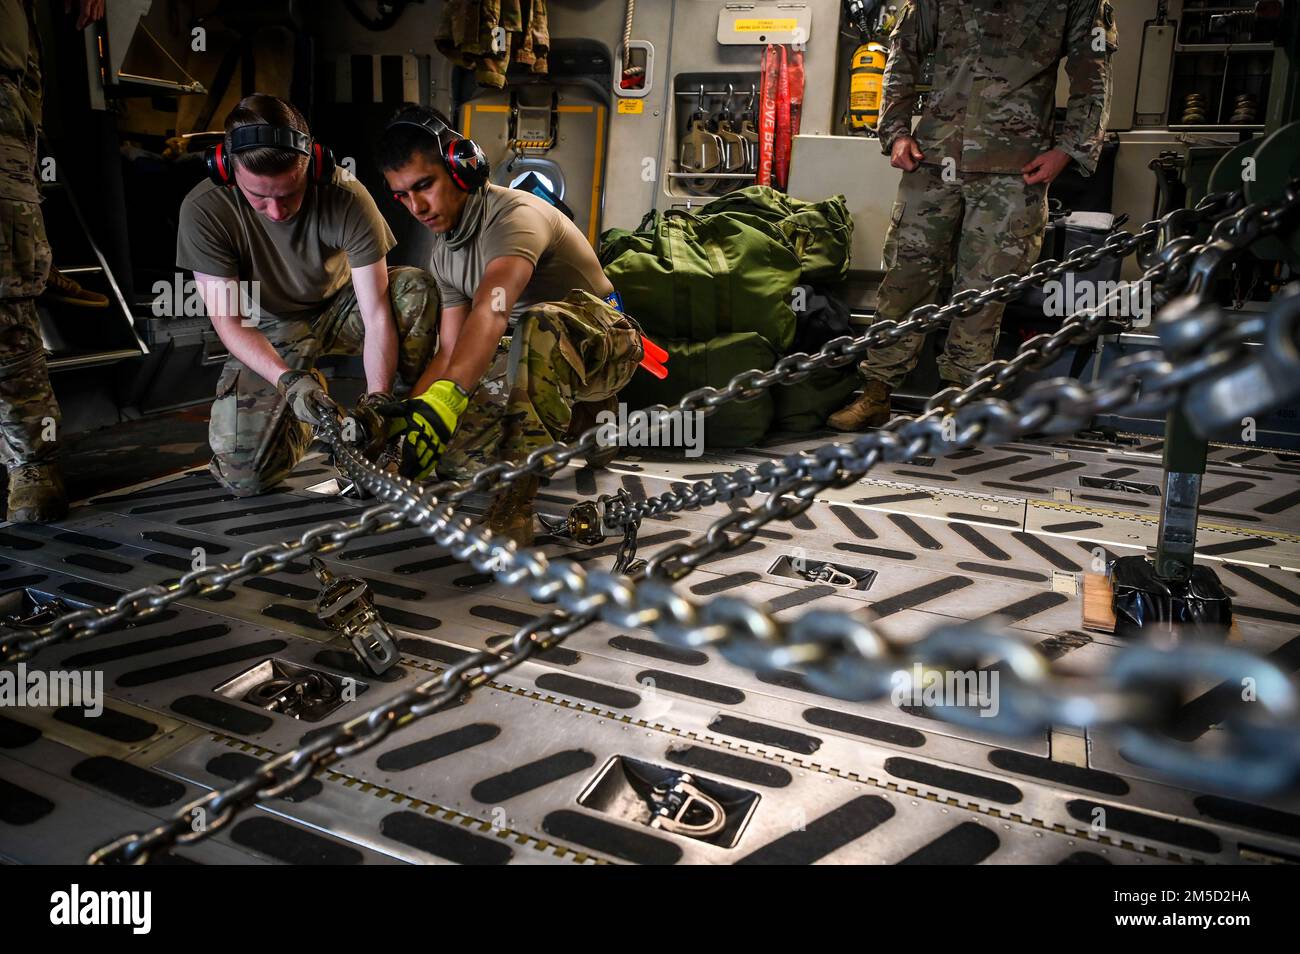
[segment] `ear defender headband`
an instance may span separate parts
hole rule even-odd
[[[209,177],[216,185],[231,186],[235,182],[232,155],[262,147],[268,147],[307,156],[309,160],[309,171],[312,181],[319,183],[329,181],[335,169],[335,161],[332,151],[298,130],[288,127],[265,124],[249,124],[235,128],[228,137],[229,150],[226,139],[206,151],[205,160]]]
[[[434,138],[438,144],[440,158],[457,188],[466,193],[473,193],[482,190],[489,180],[490,164],[483,150],[472,140],[465,138],[450,128],[435,116],[430,115],[426,120],[399,118],[388,123],[388,129],[398,126],[412,126],[423,130]]]

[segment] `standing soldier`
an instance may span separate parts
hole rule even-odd
[[[1111,80],[1110,57],[1116,48],[1117,34],[1111,0],[908,0],[891,34],[879,134],[883,152],[904,172],[884,248],[886,272],[878,293],[877,317],[898,320],[919,305],[931,302],[951,269],[954,291],[987,289],[998,276],[1024,271],[1037,259],[1047,218],[1047,187],[1073,159],[1087,175],[1095,170],[1109,110]],[[890,393],[915,366],[924,336],[915,334],[871,351],[858,367],[866,382],[862,395],[828,419],[837,430],[859,430],[882,425],[890,418]],[[995,304],[952,321],[938,371],[946,385],[966,385],[994,354],[1003,307]],[[914,135],[911,127],[921,63],[934,53],[933,88]],[[1063,134],[1053,142],[1053,121],[1059,61],[1063,56],[1070,83]]]
[[[8,470],[7,519],[18,523],[47,522],[63,517],[67,506],[61,474],[55,461],[60,413],[49,378],[34,299],[44,292],[51,265],[51,252],[45,233],[36,181],[37,135],[41,120],[42,81],[39,38],[35,24],[32,0],[0,0],[0,459]],[[104,16],[104,0],[81,0],[78,29]]]
[[[393,418],[390,435],[401,438],[404,475],[420,480],[434,472],[459,479],[497,461],[521,462],[533,451],[556,440],[576,438],[595,423],[600,411],[610,409],[642,358],[641,330],[620,309],[617,295],[582,233],[558,209],[528,192],[488,184],[488,163],[480,148],[451,129],[445,117],[430,109],[411,105],[398,113],[381,138],[377,157],[393,194],[436,238],[430,267],[440,291],[442,312],[438,352],[405,401],[380,410]],[[523,478],[498,494],[486,518],[487,527],[526,546],[533,541],[533,502],[540,480]]]

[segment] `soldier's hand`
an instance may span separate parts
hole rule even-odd
[[[1037,156],[1022,168],[1023,179],[1027,184],[1051,183],[1070,163],[1071,157],[1060,149],[1052,149]]]
[[[907,135],[899,135],[891,148],[891,165],[906,172],[913,172],[924,158],[924,154],[916,140],[912,137]]]
[[[380,406],[376,410],[389,420],[388,437],[399,439],[401,451],[400,475],[420,482],[431,474],[445,451],[468,404],[469,395],[453,381],[442,379],[435,382],[425,393],[409,399]]]
[[[103,19],[105,12],[105,0],[80,0],[78,18],[76,22],[76,29],[81,30],[91,23]],[[65,12],[70,12],[73,5],[73,0],[65,0]]]
[[[337,409],[337,404],[327,395],[325,377],[316,368],[306,370],[289,370],[283,373],[276,382],[277,390],[284,396],[296,418],[303,422],[314,426],[318,424],[317,408],[321,406]]]

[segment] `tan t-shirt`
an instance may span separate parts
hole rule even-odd
[[[309,184],[301,209],[289,220],[274,223],[251,208],[238,187],[221,187],[208,180],[198,185],[185,197],[180,210],[177,249],[177,267],[218,277],[257,281],[261,319],[293,319],[313,316],[350,281],[351,268],[371,265],[386,255],[397,242],[364,185],[338,168],[328,184]]]
[[[561,212],[541,198],[520,190],[490,184],[482,195],[472,197],[470,203],[483,202],[482,215],[475,234],[459,248],[451,248],[457,238],[436,237],[429,268],[438,285],[443,308],[471,303],[487,264],[494,258],[512,255],[525,258],[535,266],[535,272],[512,311],[512,320],[533,304],[561,300],[576,288],[604,298],[614,290],[591,247],[576,226]],[[451,234],[458,237],[464,222]]]

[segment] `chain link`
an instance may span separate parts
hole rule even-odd
[[[1287,675],[1271,663],[1236,647],[1191,645],[1174,652],[1140,646],[1119,651],[1101,676],[1065,677],[1052,671],[1048,660],[1022,638],[984,625],[943,626],[914,644],[894,644],[858,614],[816,610],[786,622],[741,599],[721,596],[701,606],[673,591],[672,584],[708,559],[745,545],[765,524],[803,513],[822,488],[857,479],[882,461],[903,462],[925,452],[945,454],[981,443],[1001,443],[1033,433],[1071,432],[1097,414],[1161,412],[1248,356],[1240,337],[1215,327],[1202,342],[1197,360],[1176,366],[1157,351],[1124,357],[1093,385],[1066,379],[1038,382],[1013,402],[986,397],[957,409],[944,422],[930,416],[862,435],[847,445],[831,445],[763,464],[748,491],[771,494],[757,510],[737,509],[718,520],[696,541],[668,546],[632,576],[588,571],[570,561],[552,562],[535,550],[522,551],[454,514],[454,506],[379,471],[339,439],[337,420],[324,422],[326,433],[337,441],[340,463],[360,484],[383,496],[457,558],[506,585],[521,585],[534,600],[560,607],[518,629],[505,651],[480,651],[369,712],[330,729],[307,745],[278,756],[224,790],[208,793],[150,832],[130,834],[95,852],[91,861],[143,861],[159,849],[209,836],[257,801],[282,793],[324,766],[374,746],[399,726],[437,711],[598,619],[619,627],[648,627],[663,641],[685,648],[715,647],[732,663],[759,670],[798,668],[815,690],[848,699],[875,699],[898,689],[897,673],[999,659],[1006,663],[1008,685],[999,692],[1000,712],[987,719],[963,707],[937,708],[940,718],[1014,735],[1056,724],[1118,728],[1146,764],[1187,779],[1258,793],[1293,781],[1300,766],[1300,703]],[[1255,679],[1262,705],[1252,719],[1232,718],[1223,722],[1224,755],[1210,756],[1161,734],[1185,693],[1209,676]],[[196,830],[195,812],[213,816]]]

